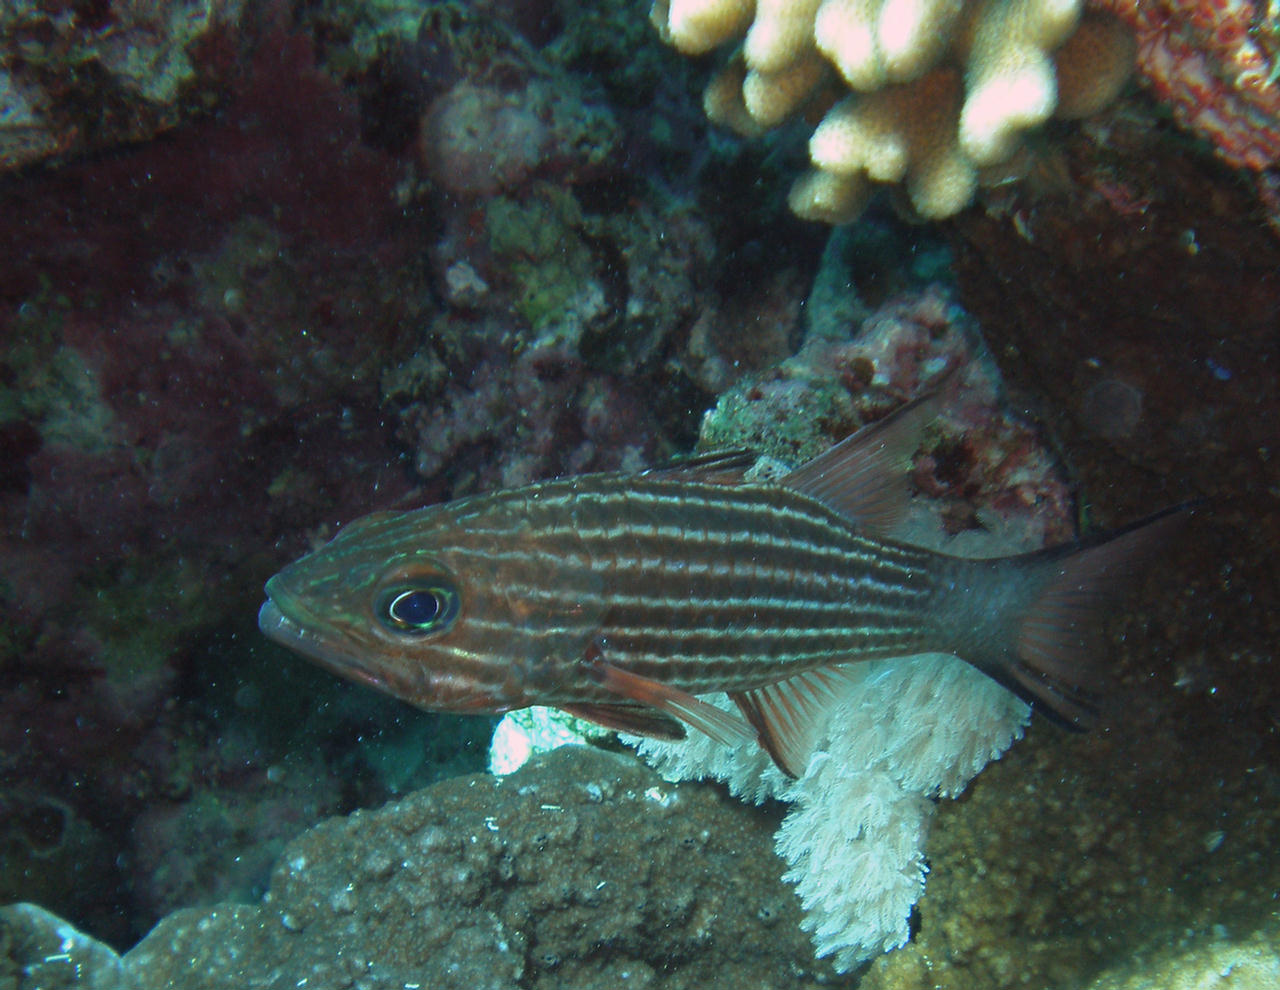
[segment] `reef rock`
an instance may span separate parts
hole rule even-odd
[[[23,987],[181,987],[303,986],[537,988],[761,986],[791,988],[843,985],[828,967],[816,962],[800,924],[799,902],[780,880],[783,864],[771,851],[776,815],[745,807],[711,786],[668,784],[631,758],[577,746],[539,757],[510,777],[466,776],[428,787],[395,804],[322,823],[289,844],[275,867],[269,891],[259,904],[181,910],[165,918],[137,947],[118,959],[110,951],[88,952],[44,979],[29,966],[58,951],[59,920],[27,905],[7,908],[0,918],[8,959],[0,959],[0,971],[33,973]],[[14,911],[39,914],[38,933],[15,939]]]
[[[244,0],[150,0],[144,3],[6,3],[0,6],[0,172],[38,162],[148,138],[170,128],[214,90],[219,68],[213,51],[237,36]]]
[[[78,990],[114,990],[127,985],[119,956],[108,946],[77,930],[67,922],[41,907],[28,903],[17,903],[0,907],[0,987],[36,990],[74,987]]]

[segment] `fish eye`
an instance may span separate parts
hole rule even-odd
[[[393,631],[415,635],[427,635],[441,632],[449,627],[458,614],[460,603],[457,589],[449,583],[437,579],[429,583],[417,584],[399,584],[386,589],[379,594],[375,604],[375,613],[384,626]]]

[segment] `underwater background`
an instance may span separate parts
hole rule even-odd
[[[892,106],[915,162],[854,196],[845,179],[870,163],[821,167],[809,137],[849,92],[826,53],[786,32],[818,5],[759,0],[757,21],[778,20],[773,49],[752,41],[752,4],[624,0],[7,0],[0,9],[0,905],[0,988],[96,986],[619,987],[1268,987],[1280,985],[1280,569],[1280,83],[1280,13],[1262,0],[1097,2],[1084,15],[1110,32],[1072,57],[1087,80],[1124,55],[1114,90],[1084,111],[1020,123],[1005,159],[959,166],[958,190],[925,194],[920,164],[937,150],[912,98]],[[816,955],[805,912],[773,842],[787,806],[741,803],[721,783],[667,782],[615,740],[549,752],[507,778],[488,773],[495,718],[428,714],[332,676],[261,637],[255,621],[265,579],[355,518],[571,473],[638,469],[695,450],[744,445],[794,465],[958,369],[968,397],[926,441],[912,476],[950,539],[1000,547],[1055,543],[1197,497],[1208,501],[1108,621],[1109,694],[1101,727],[1075,736],[1040,720],[953,800],[929,794],[909,843],[927,877],[903,946],[846,966]],[[952,5],[980,27],[938,34],[956,111],[1002,64],[1040,64],[1071,41],[1032,43],[1024,22],[1048,0]]]

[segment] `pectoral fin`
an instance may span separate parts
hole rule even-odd
[[[575,703],[558,705],[562,710],[574,716],[616,731],[652,738],[671,740],[680,740],[686,737],[684,726],[678,721],[652,708],[635,705]]]
[[[694,696],[658,681],[625,671],[602,660],[589,658],[587,662],[589,671],[606,689],[634,703],[658,710],[702,732],[718,742],[732,747],[757,740],[756,733],[741,719]],[[596,706],[616,709],[621,706]]]
[[[828,711],[839,695],[848,674],[843,667],[834,666],[804,672],[789,679],[749,691],[729,694],[745,717],[759,733],[760,743],[770,755],[780,770],[792,778],[797,778],[803,774],[814,751]]]

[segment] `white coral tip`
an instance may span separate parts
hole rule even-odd
[[[980,167],[1005,161],[1016,150],[1019,132],[1043,123],[1052,113],[1056,103],[1056,83],[1051,67],[1043,60],[1039,59],[1024,66],[1021,71],[993,76],[968,94],[962,111],[960,125],[960,142],[966,154]]]

